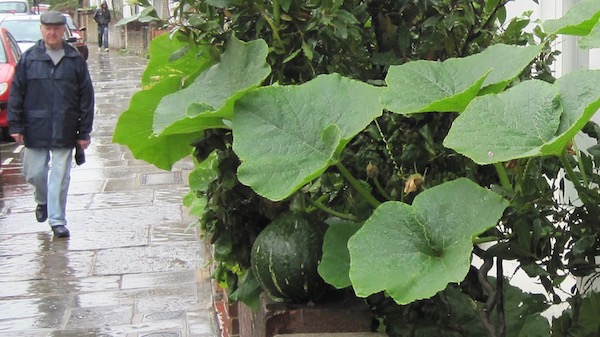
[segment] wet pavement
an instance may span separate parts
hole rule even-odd
[[[55,337],[103,336],[148,337],[201,337],[218,336],[218,327],[212,307],[210,277],[207,267],[208,255],[195,227],[189,225],[194,222],[182,205],[182,198],[187,191],[187,175],[194,168],[190,160],[179,162],[170,172],[160,170],[145,162],[134,159],[126,147],[111,142],[116,122],[121,112],[127,109],[131,96],[139,89],[141,76],[147,60],[136,56],[99,52],[90,48],[89,66],[96,93],[96,113],[91,147],[86,151],[86,164],[73,168],[67,208],[67,219],[71,237],[67,239],[53,239],[48,223],[37,223],[34,214],[35,205],[30,186],[24,182],[21,169],[21,148],[14,143],[0,143],[2,170],[0,177],[0,336]]]

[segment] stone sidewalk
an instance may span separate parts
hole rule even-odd
[[[182,203],[182,198],[187,192],[187,174],[194,168],[190,161],[179,162],[171,172],[162,171],[145,162],[133,159],[126,147],[112,143],[112,136],[118,116],[128,107],[131,96],[139,90],[141,75],[147,62],[143,58],[115,53],[100,53],[90,45],[89,65],[96,92],[96,116],[91,146],[86,152],[86,164],[73,168],[67,215],[71,239],[53,239],[48,223],[37,223],[33,213],[35,206],[31,189],[23,180],[21,172],[21,148],[13,143],[1,143],[2,172],[0,178],[0,336],[56,337],[109,336],[142,337],[161,336],[200,337],[219,336],[218,327],[212,305],[210,275],[207,267],[208,253]]]

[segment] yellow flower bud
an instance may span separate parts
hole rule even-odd
[[[378,175],[378,170],[377,166],[371,163],[370,162],[367,166],[366,170],[367,172],[367,176],[370,178],[376,178]]]
[[[420,174],[416,173],[410,175],[405,184],[404,193],[407,194],[414,192],[416,192],[420,186],[424,183],[424,177]]]

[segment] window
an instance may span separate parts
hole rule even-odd
[[[28,13],[28,6],[27,2],[23,1],[0,1],[0,13]]]
[[[18,61],[20,58],[22,52],[21,51],[16,41],[12,35],[10,34],[8,34],[9,45],[10,51],[8,52],[12,53],[16,61]]]

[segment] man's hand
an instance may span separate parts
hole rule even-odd
[[[14,133],[16,134],[10,134],[11,137],[19,144],[23,144],[24,142],[24,138],[22,134]]]
[[[77,142],[78,146],[84,150],[86,150],[89,146],[91,144],[91,140],[79,140],[78,138]]]

